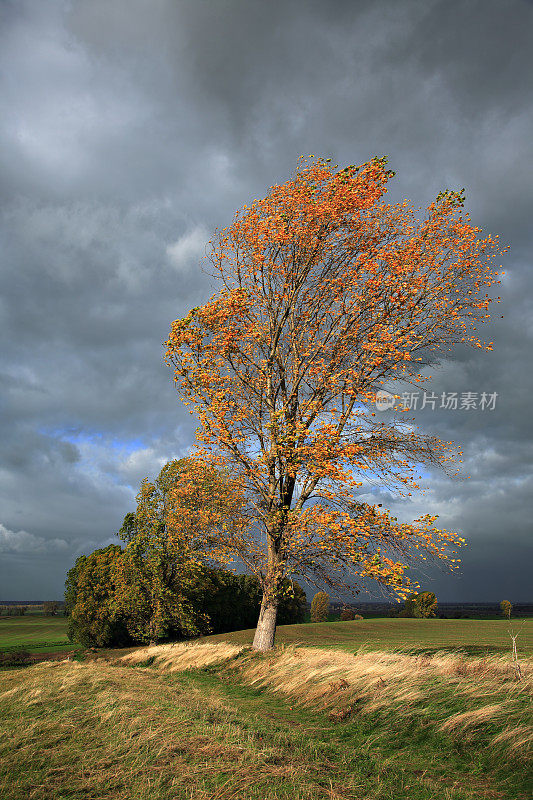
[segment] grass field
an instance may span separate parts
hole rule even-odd
[[[443,649],[460,650],[467,655],[493,655],[510,653],[511,643],[508,632],[509,624],[504,620],[431,620],[377,618],[358,621],[280,626],[275,637],[278,645],[299,643],[315,647],[331,647],[353,651],[363,645],[375,649],[396,650],[429,653]],[[62,616],[53,617],[33,616],[0,618],[0,653],[23,647],[34,654],[55,651],[71,651],[80,647],[69,642],[66,635],[67,619]],[[521,620],[512,621],[513,630],[519,631],[517,642],[519,653],[524,656],[533,655],[533,619],[526,619],[523,624]],[[227,641],[242,645],[252,644],[254,629],[206,637],[202,641]]]
[[[3,673],[0,694],[0,794],[3,800],[237,800],[526,800],[531,797],[531,765],[527,749],[532,740],[531,703],[533,659],[524,662],[525,681],[518,684],[505,657],[463,658],[451,655],[428,658],[388,652],[352,654],[291,646],[263,655],[229,644],[213,644],[202,642],[147,648],[110,661],[45,663]]]
[[[16,648],[23,648],[34,653],[66,650],[66,652],[75,648],[69,641],[66,634],[67,624],[67,618],[62,616],[50,617],[35,614],[30,616],[14,617],[0,617],[0,652],[8,652]]]
[[[376,618],[357,621],[280,626],[276,634],[277,645],[299,643],[315,647],[333,647],[352,651],[363,645],[376,649],[428,652],[445,649],[461,650],[468,655],[510,654],[511,642],[508,632],[509,624],[504,620],[461,620]],[[527,619],[522,624],[521,620],[511,622],[514,632],[520,631],[517,640],[518,651],[523,655],[533,655],[533,619]],[[251,644],[255,630],[247,630],[207,637],[204,641],[227,641],[242,645]]]

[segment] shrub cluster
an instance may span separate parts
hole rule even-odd
[[[341,612],[340,617],[340,621],[348,621],[359,620],[363,619],[363,616],[355,611],[353,608],[348,607],[344,607]]]
[[[343,621],[350,621],[354,620],[355,616],[355,611],[354,613],[353,609],[347,608],[343,608],[340,615],[340,620]]]
[[[197,569],[193,580],[184,586],[168,578],[165,599],[168,608],[179,607],[179,613],[167,615],[155,634],[151,628],[153,617],[152,603],[149,597],[140,598],[140,594],[146,592],[146,584],[130,585],[127,597],[122,596],[124,583],[119,580],[125,551],[119,545],[111,545],[86,556],[81,556],[68,574],[65,586],[65,601],[70,617],[67,630],[68,638],[87,647],[125,646],[150,641],[165,641],[191,638],[194,627],[201,634],[222,633],[256,627],[262,595],[260,584],[255,576],[235,574],[226,570],[203,567]],[[297,583],[285,580],[278,610],[278,624],[302,623],[305,619],[306,599],[304,591]],[[172,597],[179,597],[179,605],[173,606]],[[139,608],[148,610],[145,616],[139,613]],[[135,603],[124,602],[134,597]],[[137,580],[134,574],[130,580]]]
[[[0,653],[0,667],[5,667],[22,666],[31,662],[31,655],[28,651],[20,649],[5,653]]]

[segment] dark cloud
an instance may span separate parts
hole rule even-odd
[[[532,383],[528,366],[532,345],[531,271],[531,106],[526,89],[531,67],[533,4],[510,0],[417,0],[238,2],[109,1],[25,0],[1,4],[1,152],[0,175],[2,266],[1,325],[0,548],[2,552],[1,597],[60,596],[65,573],[77,555],[108,543],[132,504],[141,478],[156,474],[167,459],[186,454],[194,441],[195,419],[177,402],[162,347],[172,320],[205,301],[217,287],[198,265],[212,231],[229,223],[235,210],[293,172],[298,155],[316,153],[342,163],[360,163],[375,155],[387,155],[397,175],[390,188],[391,201],[407,197],[423,208],[442,188],[465,188],[473,221],[511,246],[500,292],[503,299],[484,335],[495,342],[494,353],[459,351],[432,376],[434,392],[497,392],[494,412],[418,410],[415,418],[423,428],[464,446],[463,478],[429,475],[427,494],[408,502],[388,497],[386,502],[406,520],[428,510],[440,514],[439,525],[462,531],[468,542],[461,578],[430,574],[443,599],[529,599]]]

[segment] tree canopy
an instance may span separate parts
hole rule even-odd
[[[191,603],[190,594],[199,581],[202,566],[204,537],[210,538],[213,534],[209,527],[198,528],[198,519],[215,528],[223,508],[215,506],[222,479],[213,468],[206,467],[202,472],[202,465],[188,458],[169,461],[153,483],[146,478],[142,483],[137,499],[136,511],[126,515],[119,533],[126,543],[125,551],[115,571],[116,589],[116,604],[124,613],[130,634],[137,640],[157,641],[173,629],[179,629],[182,634],[195,635],[207,630],[208,618]],[[211,508],[211,516],[203,514],[207,507]],[[191,474],[195,483],[193,488]]]
[[[478,338],[477,327],[486,317],[491,299],[485,290],[498,281],[490,263],[501,252],[491,235],[481,239],[463,211],[464,194],[445,190],[429,205],[422,220],[407,200],[391,206],[382,201],[392,175],[384,157],[339,169],[326,160],[309,157],[288,182],[271,187],[269,194],[238,211],[232,225],[215,234],[209,257],[222,288],[205,304],[172,324],[165,358],[173,368],[178,394],[201,419],[196,438],[199,455],[228,470],[236,504],[246,503],[248,522],[225,529],[205,545],[214,557],[237,555],[261,580],[263,599],[254,647],[267,650],[273,643],[282,578],[294,574],[335,590],[354,591],[369,577],[400,599],[418,587],[410,581],[405,568],[420,557],[456,566],[456,548],[465,542],[457,534],[433,528],[436,516],[427,514],[409,524],[400,524],[386,510],[357,496],[370,481],[406,497],[418,488],[420,464],[445,467],[457,454],[455,448],[406,424],[401,411],[391,419],[377,418],[371,406],[383,385],[406,378],[412,383],[424,381],[421,370],[463,343],[490,350],[493,345]]]
[[[78,558],[75,565],[69,572],[67,577],[65,599],[71,615],[68,627],[69,638],[75,639],[85,646],[105,647],[115,644],[121,645],[129,643],[130,639],[125,623],[116,607],[115,600],[116,585],[115,580],[115,570],[122,554],[122,548],[117,545],[110,545],[105,548],[97,549],[89,555]]]

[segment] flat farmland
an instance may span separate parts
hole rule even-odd
[[[48,617],[37,614],[19,617],[0,617],[0,652],[5,652],[17,648],[22,648],[32,652],[41,652],[65,650],[73,649],[74,645],[68,640],[66,633],[68,620],[64,616]]]
[[[279,626],[276,635],[276,645],[299,644],[307,646],[342,649],[353,652],[361,647],[372,649],[430,653],[442,650],[461,651],[467,656],[501,655],[511,651],[509,624],[504,620],[465,620],[369,618],[358,621],[317,623]],[[11,618],[0,618],[0,653],[17,648],[25,648],[31,652],[66,651],[80,647],[69,642],[66,633],[68,619],[62,616],[48,617],[37,615]],[[533,656],[533,618],[523,620],[511,620],[511,627],[514,632],[518,632],[517,643],[519,656]],[[241,645],[251,644],[255,629],[249,629],[204,637],[200,641],[211,642],[226,641]]]
[[[504,620],[456,620],[422,619],[370,618],[364,620],[279,626],[276,635],[276,644],[300,644],[307,646],[343,649],[353,651],[363,646],[373,649],[418,652],[433,652],[444,649],[463,652],[469,656],[500,655],[511,651],[510,626],[517,635],[518,653],[526,656],[533,655],[533,619],[511,620],[511,626]],[[205,637],[204,641],[218,642],[225,641],[243,645],[251,644],[254,633],[253,629]]]

